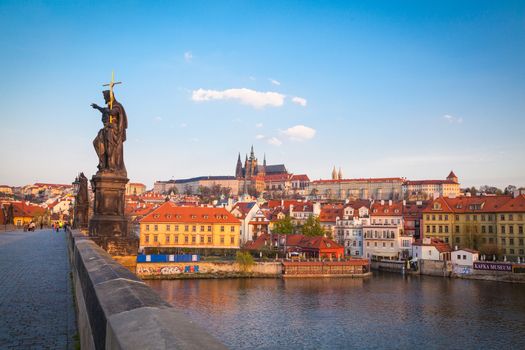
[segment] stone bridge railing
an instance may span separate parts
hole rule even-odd
[[[115,261],[102,249],[87,237],[74,230],[68,233],[69,249],[77,310],[77,317],[81,349],[225,349],[225,346],[162,299],[148,286],[131,272]]]

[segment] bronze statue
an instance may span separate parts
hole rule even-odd
[[[14,207],[12,203],[8,206],[8,207],[6,211],[5,224],[8,225],[13,225],[14,223]]]
[[[123,107],[119,102],[115,100],[111,90],[104,90],[103,95],[106,103],[108,107],[101,107],[94,103],[90,105],[95,109],[99,110],[102,114],[102,118],[103,128],[99,131],[97,136],[93,142],[94,147],[99,158],[98,168],[100,173],[109,172],[127,177],[127,172],[125,167],[123,153],[123,144],[126,139],[127,119],[126,113]]]

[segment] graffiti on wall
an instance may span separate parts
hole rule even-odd
[[[200,271],[198,265],[184,265],[186,266],[179,265],[157,266],[146,266],[139,265],[137,268],[137,275],[173,275],[185,273],[199,273]]]

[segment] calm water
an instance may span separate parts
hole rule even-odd
[[[252,348],[275,349],[287,347],[300,349],[375,348],[450,348],[454,349],[477,348],[525,349],[525,285],[480,281],[454,280],[432,277],[403,277],[396,274],[380,273],[369,279],[239,279],[203,280],[147,281],[159,294],[173,304],[231,348],[240,349]]]

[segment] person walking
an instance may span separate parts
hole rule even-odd
[[[40,223],[40,229],[42,230],[44,225],[42,220]]]
[[[55,225],[56,232],[58,233],[60,229],[60,225],[61,226],[59,222],[56,222]]]

